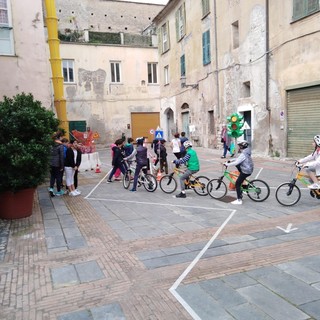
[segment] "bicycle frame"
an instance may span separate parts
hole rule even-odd
[[[311,185],[310,184],[310,179],[308,175],[302,172],[301,173],[302,167],[298,166],[296,166],[298,169],[298,171],[295,177],[290,181],[290,185],[292,182],[292,185],[296,185],[296,181],[298,180],[299,181],[305,186]],[[316,195],[320,196],[320,189],[313,189],[309,191],[313,191]]]

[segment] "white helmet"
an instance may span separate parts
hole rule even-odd
[[[316,135],[315,137],[314,135],[314,141],[319,148],[320,146],[320,135]]]
[[[242,141],[237,143],[240,148],[243,149],[247,148],[249,145],[249,144],[246,140],[242,140]]]
[[[192,142],[188,140],[183,143],[183,144],[185,148],[186,149],[190,147],[192,147]]]

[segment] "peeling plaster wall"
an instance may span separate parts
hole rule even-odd
[[[0,56],[0,67],[2,79],[0,87],[0,98],[4,95],[11,97],[21,92],[32,93],[36,99],[42,102],[44,107],[49,108],[53,108],[51,95],[52,93],[50,79],[51,72],[49,60],[49,49],[46,41],[44,29],[42,1],[38,0],[12,1],[11,4],[13,29],[14,47],[15,54],[12,56]]]
[[[75,84],[64,84],[67,106],[67,115],[69,121],[76,121],[85,120],[91,129],[99,132],[100,137],[99,143],[109,143],[114,141],[124,133],[127,137],[131,135],[131,129],[127,129],[127,124],[131,124],[131,112],[160,112],[160,89],[158,84],[148,84],[147,67],[147,62],[157,62],[158,58],[158,53],[156,48],[136,48],[101,45],[100,46],[83,44],[65,43],[60,46],[62,59],[73,59],[75,70]],[[119,85],[111,83],[110,68],[110,61],[121,61],[121,77],[122,81]]]

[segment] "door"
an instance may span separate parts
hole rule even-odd
[[[149,132],[151,129],[156,130],[159,125],[160,127],[160,114],[157,112],[151,113],[153,112],[145,113],[131,113],[132,133],[132,137],[134,140],[138,137],[146,137],[148,140],[148,142],[152,142],[154,139],[154,134]]]
[[[182,114],[182,132],[183,130],[186,134],[186,137],[190,138],[189,137],[189,112],[185,112],[183,113]]]

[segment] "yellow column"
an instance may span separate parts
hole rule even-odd
[[[66,132],[66,136],[69,137],[69,127],[67,118],[66,105],[66,100],[64,97],[63,82],[62,69],[59,46],[60,42],[58,38],[58,19],[56,15],[55,0],[45,0],[46,14],[46,20],[48,36],[48,41],[50,53],[50,61],[52,73],[52,78],[54,93],[54,103],[57,114],[58,119],[60,120],[61,126]]]

